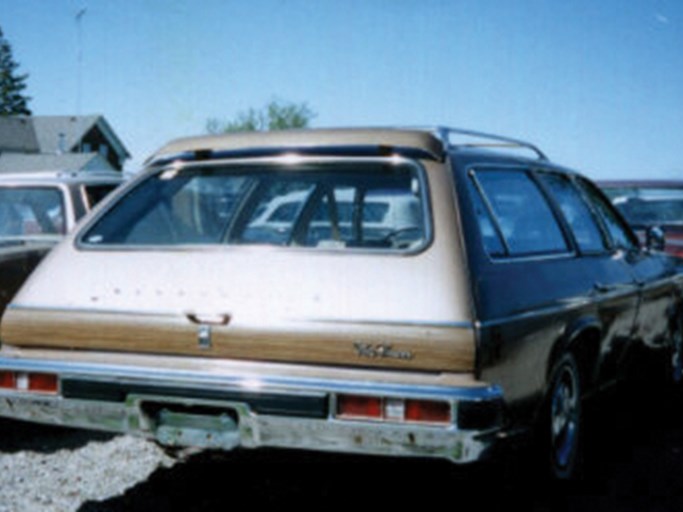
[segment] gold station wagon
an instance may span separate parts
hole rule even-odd
[[[680,281],[672,258],[643,247],[603,194],[583,176],[552,164],[537,147],[515,139],[441,127],[433,130],[389,129],[309,130],[190,138],[172,142],[149,159],[146,170],[111,196],[40,265],[9,307],[2,321],[0,360],[0,415],[40,422],[137,434],[167,445],[225,449],[276,447],[397,456],[434,457],[461,463],[483,460],[507,439],[534,429],[545,447],[552,476],[570,478],[579,466],[583,396],[619,377],[631,351],[644,349],[667,356],[671,375],[680,375],[681,317]]]

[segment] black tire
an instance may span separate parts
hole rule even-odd
[[[557,361],[550,375],[544,421],[545,437],[545,453],[548,462],[549,476],[555,480],[575,480],[579,477],[581,465],[581,445],[583,416],[582,399],[582,384],[580,372],[575,357],[570,353],[565,353]]]

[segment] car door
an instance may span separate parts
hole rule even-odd
[[[590,342],[590,380],[609,379],[615,375],[617,363],[633,328],[638,300],[638,289],[624,252],[613,247],[593,210],[565,173],[544,173],[522,166],[480,165],[470,169],[467,177],[474,216],[463,216],[470,239],[468,247],[476,311],[480,326],[480,361],[482,378],[502,384],[508,400],[523,402],[544,391],[548,372],[555,356],[585,330],[595,333]],[[570,219],[568,205],[575,202],[576,217]]]
[[[541,170],[537,175],[560,211],[577,251],[577,267],[592,288],[586,297],[597,307],[601,341],[594,377],[596,384],[616,380],[630,351],[640,300],[640,284],[634,273],[633,262],[639,251],[633,236],[614,214],[613,210],[590,183],[579,176]]]
[[[628,252],[627,262],[640,289],[640,301],[632,337],[641,341],[650,348],[658,348],[667,345],[671,338],[672,321],[677,313],[678,294],[676,282],[673,278],[676,273],[675,260],[663,253],[639,247],[637,239],[627,224],[598,189],[586,180],[579,180],[579,184],[593,203],[616,244]]]

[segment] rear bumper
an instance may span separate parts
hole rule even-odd
[[[68,362],[59,360],[0,357],[0,371],[17,375],[45,374],[59,376],[57,393],[23,391],[6,387],[0,390],[0,416],[44,423],[140,435],[173,446],[194,446],[219,449],[271,447],[396,456],[430,457],[446,459],[459,464],[483,459],[493,447],[501,431],[503,422],[503,401],[500,389],[488,385],[468,386],[406,384],[359,379],[317,378],[273,372],[209,372],[163,369],[150,366]],[[337,398],[341,395],[377,397],[389,400],[424,400],[446,402],[451,406],[451,422],[437,425],[403,421],[343,419],[337,416]]]

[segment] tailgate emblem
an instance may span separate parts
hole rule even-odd
[[[383,343],[373,345],[371,344],[360,342],[355,342],[354,346],[359,357],[375,358],[379,358],[381,359],[386,358],[404,360],[412,360],[414,356],[412,351],[406,351],[394,350],[392,345]]]
[[[210,325],[203,324],[198,327],[198,345],[200,349],[210,349],[212,345],[212,334]]]

